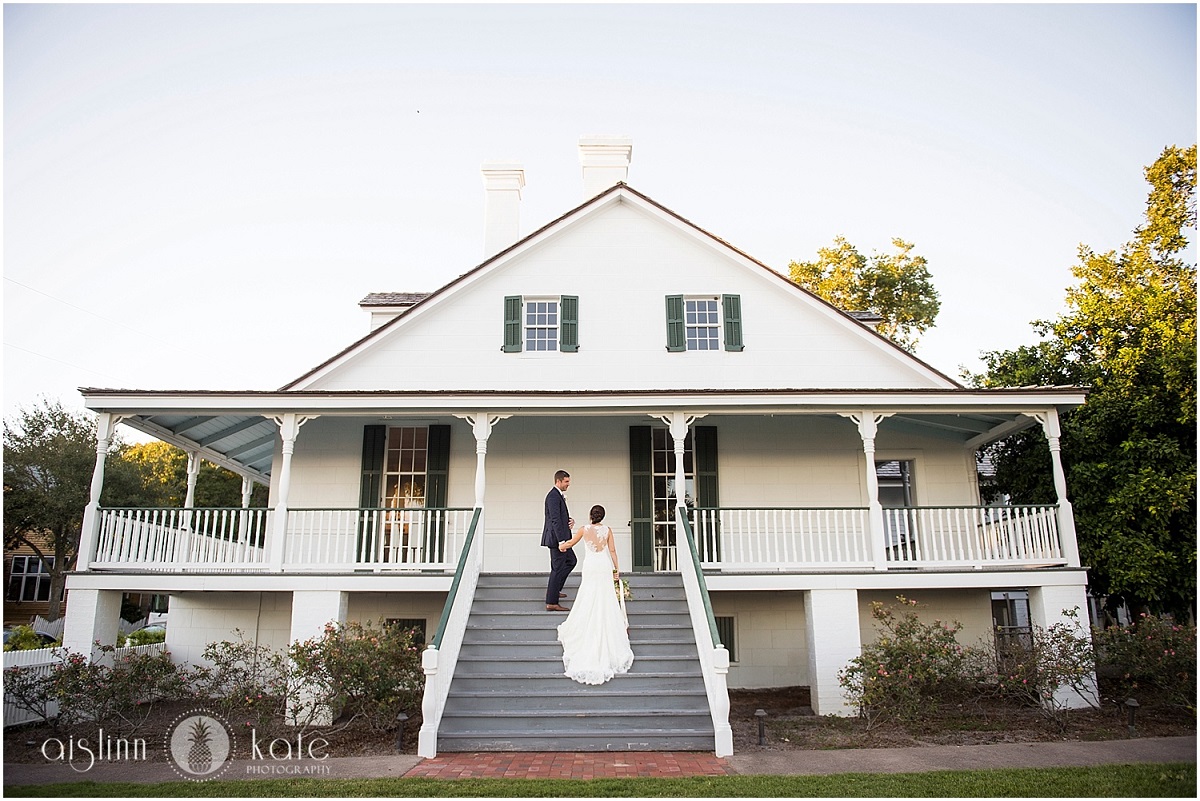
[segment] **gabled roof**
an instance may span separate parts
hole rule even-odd
[[[414,315],[418,314],[459,287],[505,263],[516,254],[531,247],[555,232],[604,206],[615,196],[643,204],[701,238],[734,255],[740,260],[761,270],[793,291],[798,292],[876,338],[878,344],[949,384],[953,388],[963,388],[960,383],[925,362],[874,330],[869,323],[877,321],[865,312],[846,312],[792,281],[782,274],[623,182],[619,182],[536,230],[435,291],[417,300],[393,318],[333,356],[282,387],[280,391],[308,388],[308,383],[330,369],[345,363]],[[403,297],[413,299],[420,293],[379,293],[366,298]],[[374,305],[408,305],[379,303]]]

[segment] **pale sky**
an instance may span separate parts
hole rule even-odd
[[[1058,315],[1081,242],[1103,251],[1121,246],[1141,220],[1147,190],[1142,171],[1167,146],[1196,142],[1196,11],[1194,5],[163,5],[5,5],[4,14],[4,415],[45,395],[82,409],[78,386],[148,389],[275,389],[367,333],[368,317],[356,303],[373,291],[432,291],[483,261],[482,161],[515,158],[526,167],[521,234],[531,232],[584,200],[576,147],[581,134],[629,135],[634,141],[630,185],[780,272],[843,235],[867,254],[902,236],[927,258],[943,309],[917,355],[949,375],[982,368],[978,354],[1034,342],[1030,321]]]

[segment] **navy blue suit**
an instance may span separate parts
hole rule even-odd
[[[551,566],[546,595],[546,605],[555,605],[559,603],[559,597],[568,575],[577,566],[577,559],[572,549],[568,549],[564,552],[558,550],[558,543],[570,540],[572,535],[568,521],[569,515],[564,495],[557,487],[552,487],[545,499],[545,519],[541,542],[542,546],[550,548],[550,558]]]

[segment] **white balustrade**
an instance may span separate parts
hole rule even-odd
[[[473,509],[290,509],[289,513],[284,563],[284,571],[388,571],[453,570],[470,525]]]
[[[258,565],[264,562],[263,544],[268,528],[269,511],[265,509],[219,508],[156,508],[130,509],[102,509],[96,556],[90,567],[100,569],[151,569],[155,570],[218,569]]]
[[[697,509],[695,513],[697,541],[703,568],[727,571],[769,571],[872,567],[868,510],[864,508],[765,508],[757,509]],[[965,507],[913,507],[884,509],[884,547],[888,567],[959,567],[1018,566],[1033,567],[1066,564],[1057,524],[1056,507],[1051,506]]]
[[[820,567],[870,567],[872,563],[868,529],[867,508],[761,508],[757,509],[696,509],[696,533],[702,565],[708,569],[760,571]]]

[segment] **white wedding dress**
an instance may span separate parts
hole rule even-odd
[[[608,549],[609,527],[602,525],[584,526],[581,541],[585,547],[581,581],[575,601],[566,620],[558,626],[558,639],[563,645],[564,674],[577,682],[592,685],[603,684],[618,674],[628,672],[634,660],[628,638],[626,617],[614,588],[612,559]]]

